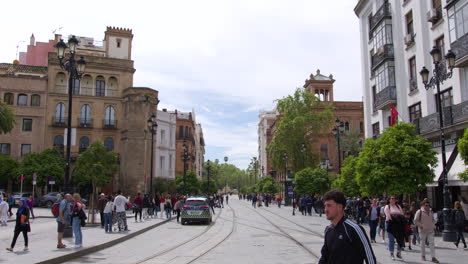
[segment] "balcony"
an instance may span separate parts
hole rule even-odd
[[[456,61],[455,66],[460,67],[464,67],[468,66],[468,34],[465,34],[451,43],[451,49],[456,55]]]
[[[117,129],[117,120],[112,120],[107,119],[103,120],[103,129]]]
[[[435,25],[442,17],[442,8],[440,7],[436,8],[435,8],[428,11],[427,16],[427,21],[432,23],[432,25]]]
[[[459,104],[445,107],[443,109],[444,127],[467,123],[468,121],[468,100]],[[424,134],[439,130],[440,128],[439,114],[440,113],[436,112],[422,118],[413,120],[413,122],[416,126],[416,132],[419,134]]]
[[[83,128],[92,128],[93,126],[93,119],[88,119],[78,118],[78,127]]]
[[[378,67],[384,62],[387,60],[393,60],[394,58],[394,49],[392,44],[386,44],[378,49],[374,55],[372,55],[371,62],[372,71],[375,71],[377,67]]]
[[[54,116],[52,119],[52,127],[66,127],[67,125],[67,117],[65,117],[61,116],[61,117]]]
[[[375,109],[380,110],[384,109],[388,107],[392,104],[396,104],[396,87],[394,86],[388,86],[381,91],[376,94],[375,99],[374,106],[375,104]]]
[[[387,0],[385,2],[377,11],[372,17],[370,20],[370,32],[372,32],[375,28],[383,19],[387,18],[391,18],[391,12],[390,5]]]

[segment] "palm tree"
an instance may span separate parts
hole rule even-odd
[[[13,129],[15,121],[15,118],[13,113],[13,109],[0,102],[0,134],[3,134],[8,133]]]

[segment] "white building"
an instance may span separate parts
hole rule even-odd
[[[196,173],[198,179],[202,179],[203,175],[203,168],[205,149],[205,145],[202,127],[201,124],[197,123],[195,125],[195,159],[194,170]]]
[[[268,164],[267,151],[266,149],[269,142],[268,134],[271,126],[276,119],[277,114],[275,109],[270,111],[261,111],[259,115],[258,132],[258,157],[259,163],[258,174],[260,178],[266,176],[270,173],[271,165],[272,164]]]
[[[424,65],[431,73],[434,67],[430,53],[433,46],[439,47],[444,55],[451,49],[455,52],[457,59],[452,78],[444,82],[440,87],[445,118],[444,123],[446,138],[446,150],[449,185],[454,198],[461,194],[468,198],[468,184],[458,180],[457,173],[466,169],[456,150],[457,139],[462,136],[463,129],[467,127],[468,119],[468,44],[468,27],[464,30],[463,25],[468,24],[468,0],[404,0],[359,0],[354,10],[360,21],[360,32],[365,128],[366,137],[378,137],[389,124],[391,105],[395,105],[401,121],[414,123],[418,133],[432,142],[434,150],[440,152],[440,139],[438,109],[436,102],[437,89],[426,90],[419,73]],[[441,200],[441,188],[435,188],[442,172],[441,155],[439,153],[439,165],[435,170],[436,177],[433,185],[428,186],[428,197],[437,201]]]
[[[174,180],[175,178],[175,166],[176,144],[176,114],[169,112],[165,109],[161,110],[163,111],[158,110],[157,117],[158,127],[157,131],[156,150],[156,171],[155,175],[158,177]]]

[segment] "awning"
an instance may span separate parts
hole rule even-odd
[[[452,165],[448,171],[448,186],[468,186],[468,181],[464,182],[458,177],[458,173],[465,171],[467,167],[461,158],[459,153],[457,153],[456,157]],[[433,183],[426,185],[429,187],[434,187],[438,186],[438,179],[441,179],[442,169],[442,156],[441,149],[442,148],[438,147],[433,149],[438,152],[437,156],[438,160],[438,166],[434,168],[435,177]],[[455,143],[450,145],[446,146],[446,161],[449,166],[449,161],[453,151],[457,145]]]

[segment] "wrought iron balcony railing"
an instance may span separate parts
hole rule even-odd
[[[378,110],[384,109],[392,104],[396,104],[396,87],[394,86],[388,86],[381,91],[376,94],[375,100],[374,105],[375,103],[375,108]]]

